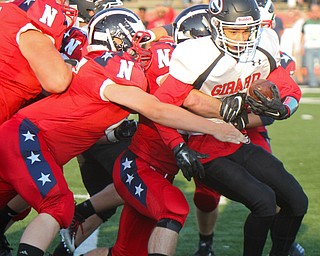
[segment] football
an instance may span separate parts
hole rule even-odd
[[[273,96],[273,94],[271,90],[271,87],[274,83],[268,80],[264,79],[259,79],[255,81],[249,86],[247,93],[250,96],[255,99],[255,100],[260,101],[258,97],[254,94],[253,89],[257,90],[262,94],[269,100],[272,100]]]

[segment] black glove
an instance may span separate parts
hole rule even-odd
[[[276,120],[281,120],[286,118],[289,117],[289,112],[286,106],[282,102],[280,97],[280,93],[276,85],[272,85],[271,90],[273,94],[273,98],[270,100],[268,99],[262,94],[257,90],[254,90],[255,95],[261,100],[259,101],[256,100],[250,96],[247,96],[247,101],[249,105],[249,109],[254,113],[258,115],[270,117]]]
[[[64,62],[69,64],[74,67],[77,66],[78,62],[78,60],[74,59],[64,59]]]
[[[190,181],[192,177],[196,177],[202,179],[205,175],[204,167],[203,166],[199,159],[207,158],[209,156],[206,154],[202,154],[195,151],[191,149],[184,143],[180,143],[180,144],[176,146],[173,150],[177,163],[178,166],[181,170],[185,178],[189,181]]]
[[[241,115],[239,115],[232,121],[231,122],[235,127],[236,128],[239,130],[240,130],[244,129],[249,122],[248,118],[248,114],[246,110],[245,109],[239,114]]]
[[[119,141],[128,140],[133,136],[137,128],[137,122],[134,120],[124,120],[120,125],[113,130],[106,133],[107,140],[114,143]]]
[[[230,122],[234,120],[241,112],[244,108],[245,105],[246,93],[236,93],[236,94],[228,96],[225,97],[222,101],[222,103],[220,109],[220,114],[225,122]]]

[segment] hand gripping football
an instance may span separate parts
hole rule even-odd
[[[259,79],[255,81],[249,86],[247,93],[250,96],[256,100],[259,101],[261,100],[255,95],[254,90],[257,90],[269,100],[272,100],[273,98],[273,94],[271,88],[273,84],[271,81],[264,79]]]

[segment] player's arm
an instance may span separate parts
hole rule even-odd
[[[275,84],[271,88],[273,95],[272,100],[269,100],[261,94],[259,96],[260,101],[257,101],[248,96],[248,102],[252,111],[259,115],[270,117],[279,120],[285,119],[291,116],[297,110],[301,96],[301,90],[294,80],[290,76],[281,66],[272,71],[267,79]]]
[[[192,112],[205,117],[209,117],[222,118],[220,115],[221,101],[218,99],[205,94],[200,91],[196,89],[192,89],[186,98],[183,103],[183,106]]]
[[[104,88],[103,96],[110,101],[124,106],[145,116],[155,122],[172,128],[198,132],[210,134],[226,141],[234,143],[246,142],[246,139],[243,134],[229,125],[228,129],[224,130],[224,126],[229,124],[215,123],[204,118],[193,114],[188,111],[173,105],[160,102],[155,96],[151,95],[136,87],[130,86],[124,86],[116,84],[110,84]]]
[[[72,78],[71,66],[65,63],[63,59],[58,51],[55,47],[50,38],[39,31],[35,30],[28,30],[25,32],[21,33],[18,41],[19,45],[22,55],[26,58],[30,65],[37,78],[45,91],[52,93],[60,93],[66,90],[70,83]]]
[[[159,27],[155,27],[149,30],[150,33],[150,30],[153,35],[153,41],[157,41],[162,37],[170,35],[169,33],[168,35],[168,31],[165,26],[161,26]]]
[[[274,121],[274,119],[270,117],[266,117],[257,115],[251,112],[251,113],[248,114],[248,125],[247,123],[246,128],[255,128],[255,127],[271,125]]]

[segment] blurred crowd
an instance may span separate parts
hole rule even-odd
[[[278,13],[278,17],[282,20],[282,26],[279,33],[280,39],[281,50],[291,55],[295,59],[297,67],[295,78],[299,84],[306,84],[310,87],[320,87],[320,13],[319,4],[312,4],[306,11],[298,7],[289,9]]]

